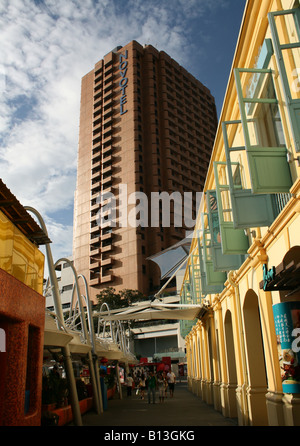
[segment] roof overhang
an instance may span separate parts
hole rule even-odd
[[[48,236],[36,222],[33,218],[10,191],[0,178],[0,210],[31,242],[37,245],[43,245],[51,242]]]
[[[188,237],[162,251],[147,258],[147,260],[150,260],[156,263],[159,267],[161,271],[161,280],[165,279],[171,276],[185,260],[189,254],[192,238]]]
[[[132,306],[125,309],[113,310],[113,311],[97,313],[103,320],[108,321],[144,320],[158,320],[162,319],[173,320],[194,320],[199,318],[204,309],[204,305],[171,304],[158,303],[151,303],[143,305]]]

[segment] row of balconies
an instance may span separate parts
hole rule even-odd
[[[217,123],[215,115],[212,109],[204,111],[204,110],[201,111],[197,109],[195,112],[195,120],[189,112],[184,113],[184,109],[174,106],[168,101],[164,101],[164,115],[165,119],[169,119],[175,123],[181,124],[183,127],[183,122],[185,127],[192,135],[197,130],[199,130],[200,125],[207,134],[207,129],[216,127]]]
[[[93,147],[92,153],[91,216],[90,262],[90,285],[95,286],[104,283],[110,282],[113,278],[109,271],[114,260],[106,254],[112,251],[112,232],[108,230],[99,228],[97,221],[99,206],[97,199],[100,192],[112,192],[113,157],[112,152],[112,128],[113,122],[112,118],[113,96],[113,68],[111,63],[108,63],[104,70],[98,70],[95,74],[94,99]]]
[[[198,125],[193,128],[189,125],[191,123],[187,120],[186,122],[182,120],[174,119],[169,119],[168,111],[165,110],[164,113],[165,117],[164,121],[166,130],[171,134],[177,134],[173,137],[176,141],[179,140],[178,132],[185,137],[183,139],[186,144],[187,140],[190,144],[199,145],[208,139],[210,142],[214,142],[215,132],[215,127],[216,123],[215,121],[210,124],[213,124],[209,126],[205,124],[200,120],[198,121]],[[175,128],[176,129],[180,130],[175,132]]]
[[[175,89],[181,91],[183,90],[186,93],[190,94],[194,97],[200,97],[202,102],[203,101],[209,104],[212,102],[212,98],[208,95],[202,86],[197,85],[186,78],[183,74],[176,71],[176,67],[172,73],[169,69],[165,69],[165,73],[163,73],[163,77],[165,78],[165,82],[170,85],[174,85]]]
[[[114,260],[111,255],[113,248],[113,234],[109,233],[104,235],[100,235],[100,229],[97,227],[94,232],[92,227],[91,234],[91,238],[90,253],[90,262],[89,266],[90,274],[90,283],[92,287],[101,283],[105,283],[109,282],[113,280],[113,275],[111,274],[111,270]]]

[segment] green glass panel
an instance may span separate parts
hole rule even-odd
[[[234,191],[232,195],[232,204],[234,224],[234,228],[238,228],[242,229],[271,226],[277,215],[274,204],[274,200],[272,199],[273,195],[262,194],[254,195],[251,190],[245,190]]]
[[[219,293],[223,290],[225,281],[227,280],[227,274],[224,272],[215,272],[212,260],[204,259],[204,248],[200,245],[200,241],[198,236],[198,242],[199,260],[201,276],[201,290],[204,295],[208,294],[212,294]]]
[[[223,241],[221,234],[224,223],[221,218],[221,223],[219,220],[219,201],[217,201],[217,191],[207,191],[206,194],[208,213],[209,228],[211,236],[211,254],[213,266],[215,271],[227,271],[239,269],[245,259],[243,255],[235,254],[230,255],[224,254],[222,249]]]
[[[287,160],[287,150],[285,144],[283,130],[280,117],[271,70],[261,69],[241,69],[239,68],[234,70],[240,110],[251,180],[251,188],[253,193],[258,194],[283,193],[289,192],[292,183],[290,169]],[[251,88],[253,83],[255,83],[255,89]]]
[[[247,151],[249,167],[251,174],[252,189],[253,193],[288,193],[292,185],[291,175],[289,166],[287,162],[287,155],[286,151],[278,150],[274,148],[272,150],[264,149]]]
[[[288,108],[295,144],[296,151],[300,153],[300,64],[300,10],[297,8],[292,10],[278,11],[267,14],[270,26],[275,53],[282,83],[284,88],[285,100]],[[282,30],[279,35],[278,29]]]
[[[206,278],[205,276],[207,286],[214,286],[222,284],[226,281],[227,275],[226,277],[226,273],[222,272],[217,272],[215,271],[213,262],[206,262],[205,269],[206,267]]]
[[[277,211],[272,194],[253,194],[251,189],[243,189],[241,180],[237,181],[233,176],[233,167],[235,170],[235,177],[241,178],[241,169],[243,168],[238,162],[232,163],[231,160],[231,153],[244,151],[246,147],[233,148],[229,146],[227,130],[228,128],[237,127],[242,121],[228,121],[222,123],[222,127],[225,150],[228,175],[228,185],[230,190],[234,228],[244,229],[258,227],[270,226],[273,222],[277,215]],[[216,165],[215,172],[215,176],[218,177],[218,170]],[[219,188],[219,182],[217,177],[216,180]]]
[[[181,296],[181,303],[184,304],[190,304],[194,303],[193,300],[192,295],[191,284],[189,281],[185,281],[183,285],[183,292]],[[180,331],[182,338],[186,337],[196,323],[197,319],[191,321],[187,320],[180,320]]]
[[[204,296],[202,295],[201,282],[201,274],[200,265],[194,262],[197,261],[197,256],[192,255],[191,258],[191,271],[192,275],[191,275],[193,286],[193,302],[196,304],[201,304],[202,299]]]
[[[239,229],[235,229],[232,222],[224,222],[221,227],[222,250],[223,254],[246,254],[249,247],[249,241],[247,236],[245,235],[244,230]]]

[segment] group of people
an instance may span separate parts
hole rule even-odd
[[[145,393],[147,389],[148,403],[155,403],[156,399],[156,392],[158,389],[159,399],[160,403],[163,403],[165,398],[167,397],[167,392],[168,388],[171,399],[173,397],[176,380],[175,374],[171,370],[167,372],[164,371],[157,374],[152,370],[147,376],[143,373],[135,380],[130,373],[128,375],[126,379],[127,392],[127,396],[131,397],[132,393],[132,389],[135,387],[138,395],[140,395],[141,399],[145,399]]]

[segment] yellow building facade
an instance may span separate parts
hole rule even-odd
[[[33,242],[29,240],[7,217],[0,209],[0,268],[7,272],[20,281],[34,290],[43,295],[44,255]]]
[[[239,425],[254,425],[287,426],[300,425],[300,232],[300,12],[298,0],[248,0],[246,5],[216,136],[181,292],[181,302],[202,305],[199,319],[188,325],[182,321],[182,335],[186,336],[189,389],[225,416],[237,418]]]

